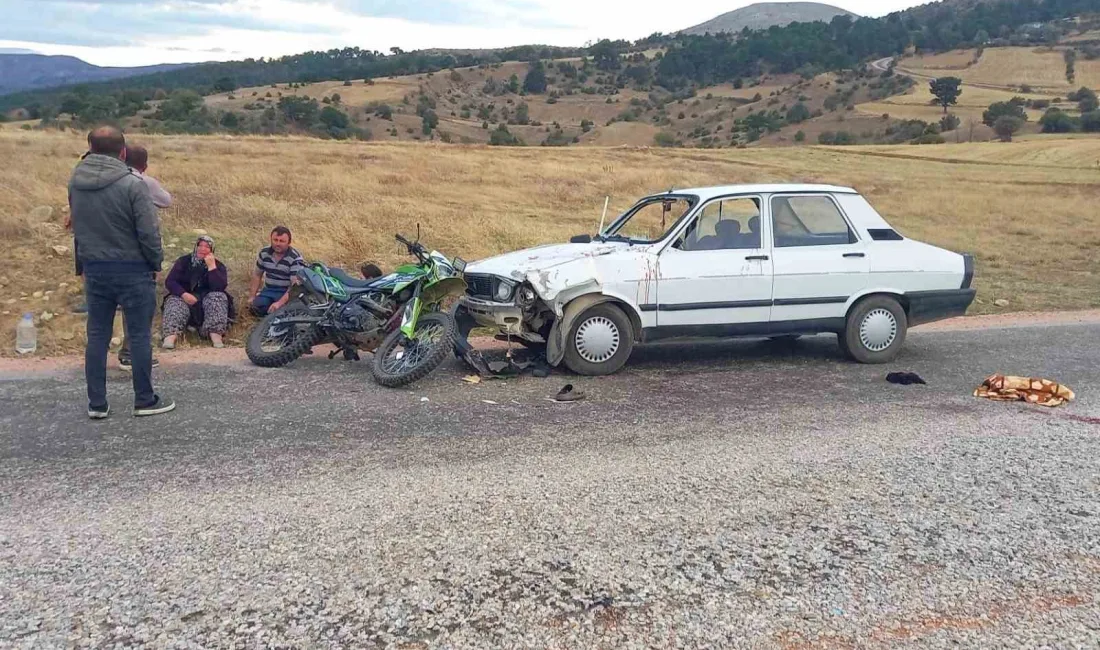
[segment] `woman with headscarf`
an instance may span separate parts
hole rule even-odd
[[[227,291],[228,281],[228,271],[225,265],[214,257],[214,239],[204,235],[197,239],[193,252],[182,256],[176,260],[165,281],[168,292],[162,307],[163,315],[162,324],[163,348],[174,349],[177,339],[188,326],[198,327],[201,336],[210,338],[215,348],[224,348],[222,337],[226,332],[234,310],[233,302]]]

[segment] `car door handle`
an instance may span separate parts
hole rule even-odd
[[[744,259],[749,260],[768,260],[770,256],[764,255],[754,255],[752,256],[748,256]]]
[[[847,253],[843,254],[843,257],[848,258],[861,258],[865,257],[865,253],[859,252],[854,252],[852,253]]]

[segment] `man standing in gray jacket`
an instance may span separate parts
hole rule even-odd
[[[85,367],[89,403],[88,416],[96,420],[109,416],[106,386],[106,365],[115,311],[121,304],[130,340],[135,399],[133,414],[137,416],[154,415],[174,410],[174,401],[155,394],[152,383],[151,326],[156,307],[155,275],[162,269],[163,255],[158,216],[147,185],[125,165],[126,151],[123,133],[114,127],[99,127],[89,135],[90,152],[75,168],[69,184],[70,211],[79,262],[83,269],[88,310]]]

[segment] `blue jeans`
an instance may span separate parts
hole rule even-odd
[[[250,306],[253,315],[261,317],[267,314],[269,307],[283,297],[286,293],[288,289],[282,288],[265,286],[254,299]]]
[[[85,356],[85,369],[90,409],[101,409],[107,406],[106,370],[109,347],[112,336],[116,307],[121,305],[131,350],[132,379],[136,408],[154,404],[156,400],[151,378],[152,366],[151,328],[156,306],[156,292],[154,274],[150,272],[110,273],[89,273],[85,271],[85,292],[88,306],[87,323],[87,344]]]

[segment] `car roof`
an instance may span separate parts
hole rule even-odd
[[[658,196],[665,193],[698,195],[701,200],[707,200],[714,197],[735,194],[767,194],[793,192],[828,193],[843,193],[854,194],[858,192],[850,187],[816,184],[792,183],[781,183],[779,184],[750,184],[714,186],[691,188],[673,188],[661,193],[650,196]]]

